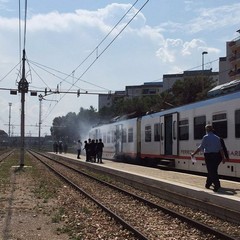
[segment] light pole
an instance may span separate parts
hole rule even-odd
[[[203,51],[202,54],[202,70],[204,70],[204,55],[209,53],[207,51]]]
[[[11,133],[10,129],[11,125],[11,109],[12,103],[9,102],[9,129],[8,134],[10,138],[10,133]]]

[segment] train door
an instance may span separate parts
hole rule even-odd
[[[136,135],[137,137],[137,157],[140,157],[141,155],[141,118],[138,118],[137,121]]]
[[[160,117],[161,135],[161,147],[160,151],[162,155],[178,155],[178,113],[175,113],[166,115]]]
[[[123,128],[122,124],[118,124],[120,125],[116,125],[115,138],[115,155],[118,155],[122,153],[123,149],[122,138],[123,132]]]

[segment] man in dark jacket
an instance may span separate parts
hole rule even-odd
[[[102,139],[98,139],[100,140],[98,141],[96,150],[97,154],[97,162],[99,163],[103,163],[102,160],[102,156],[104,145],[102,141]]]

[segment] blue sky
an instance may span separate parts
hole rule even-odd
[[[204,0],[200,1],[166,0],[149,0],[145,6],[125,29],[127,23],[146,1],[141,0],[137,1],[75,0],[46,0],[36,1],[28,0],[28,6],[26,30],[27,78],[30,90],[42,90],[46,88],[53,91],[59,86],[61,91],[75,91],[79,89],[90,92],[105,93],[109,91],[124,90],[126,85],[138,85],[151,81],[162,81],[163,74],[172,73],[181,73],[185,70],[201,69],[202,51],[209,52],[205,57],[205,69],[210,68],[218,72],[218,58],[226,55],[225,50],[226,41],[229,41],[240,35],[236,32],[240,27],[240,4],[238,0]],[[0,0],[0,88],[17,88],[20,75],[20,68],[16,65],[20,62],[23,43],[23,23],[21,24],[22,36],[21,49],[19,42],[19,11],[18,1],[10,0]],[[97,95],[81,95],[78,99],[75,94],[53,94],[46,97],[42,105],[42,135],[49,133],[49,127],[55,117],[65,115],[69,112],[78,112],[80,108],[98,107]],[[8,91],[0,90],[0,128],[8,133],[9,113],[8,103],[12,102],[11,115],[11,134],[16,135],[20,134],[20,101],[20,95],[10,95]],[[39,121],[39,99],[26,94],[26,135],[38,136],[38,130],[37,125]],[[134,7],[114,30],[110,33],[113,27],[135,2]],[[21,19],[24,19],[24,1],[21,0]],[[100,44],[107,35],[109,36]]]

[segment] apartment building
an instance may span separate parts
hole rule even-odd
[[[113,102],[120,98],[129,99],[133,99],[134,97],[138,97],[149,96],[159,94],[163,91],[163,82],[146,82],[142,85],[136,85],[126,86],[124,91],[117,91],[113,93],[105,94],[99,94],[98,103],[98,109],[100,109],[104,107],[104,106],[108,107],[112,106]]]
[[[219,84],[223,84],[240,78],[240,37],[233,39],[232,41],[226,42],[226,57],[223,57],[219,58]]]
[[[125,91],[118,91],[113,94],[99,94],[99,110],[104,106],[111,106],[114,101],[119,97],[133,99],[131,98],[157,94],[172,88],[173,84],[178,80],[182,80],[189,77],[206,76],[213,78],[216,86],[220,85],[224,85],[230,83],[234,83],[240,79],[240,37],[239,37],[227,42],[226,43],[226,57],[219,57],[219,72],[212,72],[212,69],[202,70],[189,71],[185,71],[180,74],[163,74],[163,82],[146,82],[142,85],[125,86]],[[240,29],[238,32],[240,33]]]

